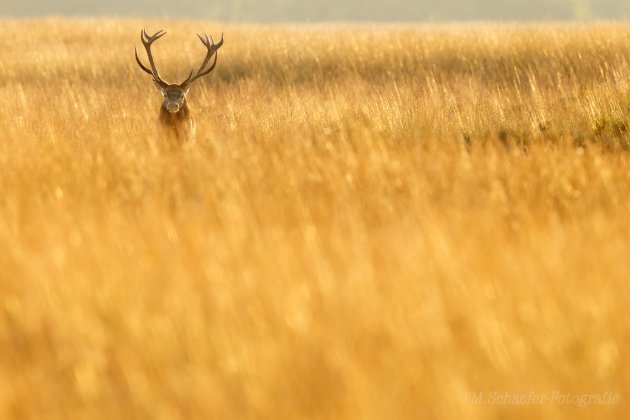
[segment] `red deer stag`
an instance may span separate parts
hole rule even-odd
[[[187,79],[179,84],[171,84],[163,80],[159,74],[152,55],[151,46],[154,42],[166,34],[162,29],[150,37],[144,29],[141,33],[141,40],[146,50],[150,66],[150,70],[140,61],[136,48],[135,57],[137,62],[141,69],[152,76],[154,84],[164,97],[158,119],[158,128],[165,134],[179,143],[190,143],[194,141],[195,131],[195,122],[187,103],[186,96],[191,86],[197,79],[210,73],[216,67],[218,50],[224,44],[223,34],[220,41],[216,45],[212,37],[197,35],[207,49],[206,57],[197,71],[192,70]],[[214,55],[214,63],[209,67],[207,66]]]

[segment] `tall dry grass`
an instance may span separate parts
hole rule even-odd
[[[4,21],[0,49],[0,418],[7,419],[620,419],[628,416],[630,322],[627,317],[630,240],[630,29],[627,25],[327,26],[233,26],[200,22],[150,22],[110,20]],[[153,133],[160,97],[133,60],[133,45],[139,45],[139,28],[165,28],[171,33],[155,45],[156,59],[166,78],[176,81],[204,56],[194,32],[227,33],[216,71],[192,90],[189,98],[198,122],[197,146],[184,151],[165,151]],[[544,395],[617,394],[618,404],[492,404],[492,392]],[[485,392],[482,404],[469,404],[468,392]]]

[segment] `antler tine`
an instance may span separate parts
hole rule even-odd
[[[160,83],[167,84],[160,76],[156,66],[152,55],[151,46],[155,41],[159,39],[167,33],[163,29],[150,36],[144,28],[141,32],[141,40],[145,48],[150,64],[151,70],[144,66],[140,60],[137,53],[137,48],[136,51],[136,60],[142,69],[146,72],[152,75],[155,81]]]
[[[181,84],[189,84],[193,82],[199,78],[210,73],[215,67],[217,62],[218,54],[218,49],[223,45],[224,39],[224,35],[222,32],[222,37],[218,44],[215,44],[214,40],[212,36],[209,38],[207,34],[205,34],[205,40],[201,35],[197,34],[203,45],[207,48],[207,52],[204,60],[199,68],[195,73],[194,76],[191,74],[187,80]],[[214,57],[214,61],[211,67],[205,69],[213,55]]]
[[[194,71],[194,68],[190,73],[188,77],[185,79],[186,80],[179,85],[182,86],[183,86],[187,84],[192,79]]]
[[[210,50],[214,44],[214,40],[212,40],[212,44],[210,44],[210,41],[208,37],[207,33],[204,33],[205,39],[200,35],[198,33],[197,35],[201,41],[204,46],[208,49],[208,53]],[[210,57],[207,54],[203,62],[197,71],[197,73],[201,72],[204,69],[208,62]]]
[[[164,30],[160,30],[153,35],[152,36],[148,35],[148,34],[144,28],[142,31],[142,35],[141,39],[143,39],[143,44],[145,43],[144,40],[145,38],[147,42],[151,43],[156,40],[167,34]]]
[[[214,60],[212,66],[200,73],[196,73],[198,74],[192,79],[194,80],[198,78],[206,75],[210,73],[216,66],[217,62],[218,54],[215,54],[214,56]]]

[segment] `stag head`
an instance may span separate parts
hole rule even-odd
[[[151,46],[154,42],[167,33],[161,30],[150,37],[144,29],[141,33],[141,40],[144,46],[149,60],[150,68],[148,68],[140,61],[136,48],[135,57],[137,62],[141,69],[152,76],[154,84],[164,97],[163,108],[171,114],[175,114],[186,107],[186,96],[195,81],[213,71],[217,63],[218,50],[224,43],[223,34],[219,43],[215,44],[214,39],[206,34],[203,37],[197,33],[197,35],[207,50],[206,56],[200,67],[195,71],[193,69],[188,77],[184,82],[177,84],[172,84],[165,81],[159,74],[152,55]],[[214,55],[214,61],[212,65],[208,67],[208,64]]]

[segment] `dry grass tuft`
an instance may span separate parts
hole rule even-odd
[[[193,32],[227,32],[216,72],[192,90],[190,100],[198,120],[198,145],[182,152],[164,152],[153,131],[160,98],[132,58],[142,22],[107,20],[3,21],[0,54],[0,416],[5,419],[544,419],[620,419],[628,416],[630,322],[625,314],[630,302],[630,237],[630,29],[627,25],[555,26],[233,26],[195,22],[153,22],[148,29],[167,28],[171,33],[155,46],[165,77],[177,80],[202,58],[203,49]],[[530,405],[466,404],[458,400],[469,391],[550,394],[619,394],[621,403],[613,405],[543,403]]]

